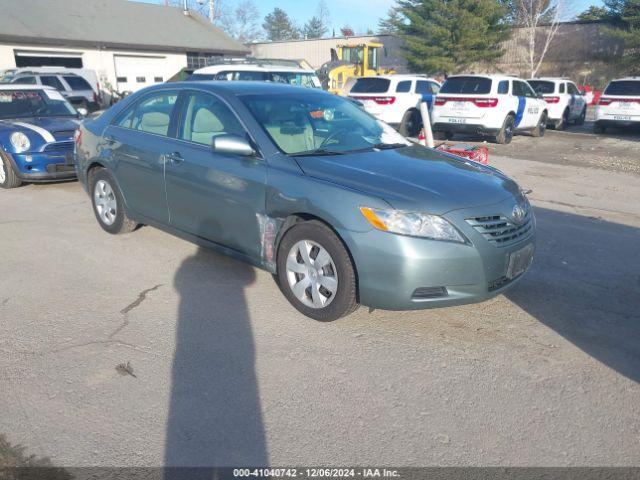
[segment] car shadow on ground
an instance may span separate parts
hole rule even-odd
[[[176,344],[172,369],[170,402],[165,445],[165,465],[170,467],[183,466],[263,466],[268,463],[260,400],[254,367],[255,359],[253,336],[245,297],[247,287],[256,280],[253,267],[200,247],[195,254],[185,260],[175,274],[174,285],[179,296],[179,306],[176,330]],[[199,478],[197,472],[168,469],[164,478]],[[211,472],[201,472],[204,478],[211,478]]]
[[[572,214],[541,208],[535,208],[538,225],[537,249],[533,267],[527,276],[505,295],[528,313],[594,358],[635,382],[640,382],[640,229],[591,217]]]

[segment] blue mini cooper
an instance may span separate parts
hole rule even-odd
[[[74,136],[79,124],[80,114],[62,96],[58,91],[51,87],[16,85],[0,85],[0,188],[16,188],[24,182],[38,182],[70,179],[75,178],[74,157]]]

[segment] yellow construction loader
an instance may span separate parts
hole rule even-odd
[[[331,49],[331,60],[321,66],[317,73],[324,89],[335,94],[346,94],[345,87],[353,83],[356,78],[396,73],[394,69],[385,69],[380,67],[380,59],[384,51],[384,45],[376,42],[369,42],[360,44],[343,44],[337,45],[336,49]]]

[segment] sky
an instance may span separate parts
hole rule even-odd
[[[369,27],[376,32],[378,22],[381,17],[385,17],[389,8],[396,3],[395,0],[324,0],[330,13],[330,19],[337,33],[342,26],[348,25],[358,34],[364,34]],[[299,26],[303,26],[308,19],[315,14],[318,0],[253,0],[261,12],[259,25],[261,26],[263,17],[276,7],[282,8]],[[568,20],[586,9],[591,5],[602,5],[602,0],[562,0],[566,5],[564,17]],[[231,6],[240,0],[222,0],[227,7]],[[150,3],[164,3],[164,0],[135,0]]]

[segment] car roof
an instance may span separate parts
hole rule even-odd
[[[379,75],[374,78],[383,78],[391,80],[397,79],[398,80],[425,80],[432,81],[436,83],[440,83],[438,81],[432,78],[425,75],[415,74],[387,74],[383,75]],[[359,80],[369,78],[373,77],[361,77],[356,80]]]
[[[640,77],[638,76],[634,76],[632,77],[627,77],[615,79],[612,79],[611,82],[620,81],[640,81]]]
[[[227,93],[233,95],[268,95],[276,93],[287,94],[287,93],[322,94],[332,95],[320,89],[313,89],[281,83],[257,81],[222,81],[209,80],[205,81],[184,81],[172,83],[158,84],[138,91],[150,91],[163,88],[176,89],[205,89],[214,92]]]
[[[19,84],[0,84],[0,90],[56,90],[54,87],[41,85]]]
[[[569,78],[563,77],[538,77],[534,78],[531,78],[526,81],[533,81],[537,80],[544,81],[567,81],[572,82],[574,81]]]
[[[244,64],[221,64],[201,68],[194,71],[193,74],[214,74],[219,72],[232,70],[235,71],[247,71],[270,72],[279,72],[302,73],[311,73],[315,74],[315,71],[296,67],[277,65]]]
[[[447,77],[447,80],[451,78],[468,77],[474,77],[485,78],[493,80],[518,80],[525,81],[521,78],[516,76],[511,75],[499,74],[457,74],[455,75],[451,75]]]

